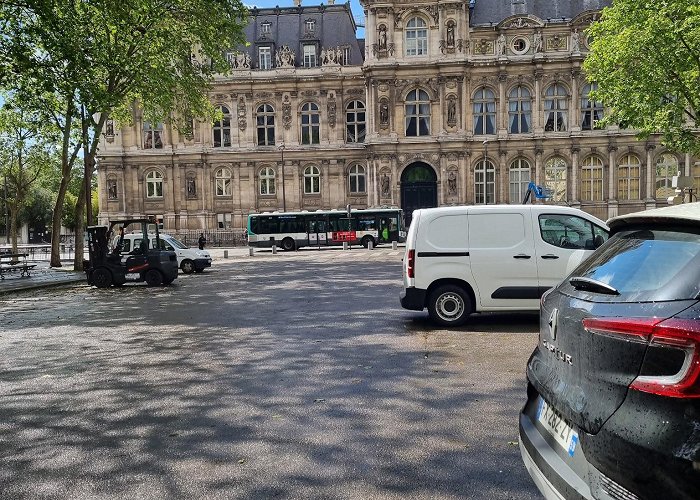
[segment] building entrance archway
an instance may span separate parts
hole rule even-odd
[[[404,212],[405,226],[410,225],[413,211],[422,208],[431,208],[437,206],[437,176],[434,169],[426,163],[422,162],[414,162],[405,168],[401,176],[401,206]]]

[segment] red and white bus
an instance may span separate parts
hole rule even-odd
[[[403,214],[401,209],[394,208],[354,209],[349,213],[341,210],[288,212],[274,212],[249,215],[247,227],[249,246],[268,247],[276,246],[288,251],[305,246],[325,246],[342,245],[344,241],[353,244],[360,244],[367,247],[371,241],[373,246],[383,243],[404,242],[406,234],[403,224]]]

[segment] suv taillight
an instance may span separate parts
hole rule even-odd
[[[407,262],[407,274],[408,278],[414,278],[415,266],[415,250],[410,250],[408,251]]]
[[[648,343],[650,348],[660,348],[673,349],[677,354],[679,349],[684,354],[682,364],[678,372],[671,375],[653,375],[653,368],[642,363],[641,374],[630,385],[631,389],[667,397],[682,398],[700,398],[700,320],[672,318],[664,320],[660,318],[588,318],[583,320],[583,326],[588,332],[622,338],[627,340]]]

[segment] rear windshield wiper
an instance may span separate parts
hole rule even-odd
[[[577,290],[581,290],[612,295],[620,295],[619,291],[613,287],[600,281],[584,277],[574,277],[569,279],[569,283]]]

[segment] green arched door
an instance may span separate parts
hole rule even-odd
[[[401,178],[401,206],[404,212],[405,224],[407,228],[410,223],[413,211],[422,208],[429,208],[437,206],[437,177],[435,172],[431,166],[423,162],[415,162],[404,169]]]

